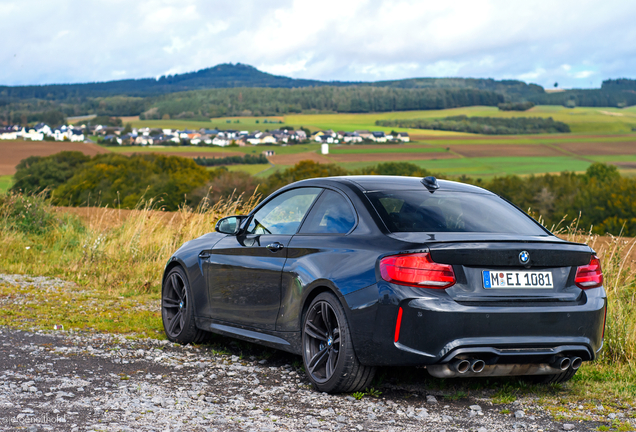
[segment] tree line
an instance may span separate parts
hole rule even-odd
[[[194,161],[197,165],[204,166],[221,166],[225,165],[248,164],[268,164],[269,162],[264,154],[253,155],[249,154],[246,154],[242,156],[231,156],[215,158],[199,157],[195,157]]]
[[[440,119],[410,119],[380,120],[376,121],[376,125],[386,127],[394,127],[424,129],[440,130],[495,135],[530,134],[557,133],[566,133],[570,132],[569,126],[563,122],[555,121],[551,118],[525,117],[507,118],[485,117],[470,117],[462,115],[448,117]]]
[[[159,199],[160,205],[167,210],[176,210],[182,205],[196,205],[206,197],[214,201],[233,195],[258,193],[266,196],[279,188],[295,181],[309,178],[355,174],[368,175],[401,175],[423,177],[430,175],[445,177],[413,164],[404,162],[388,162],[357,170],[349,171],[335,164],[319,164],[312,161],[303,161],[288,169],[276,172],[266,179],[257,179],[246,173],[228,171],[224,166],[209,171],[187,158],[154,154],[126,156],[111,153],[89,157],[77,152],[62,152],[48,157],[28,157],[17,166],[12,192],[45,193],[55,205],[85,206],[85,205],[133,208],[143,199]],[[615,166],[594,163],[582,174],[568,172],[525,177],[512,175],[485,180],[463,177],[453,179],[486,188],[500,195],[541,220],[548,229],[562,227],[577,218],[579,228],[601,234],[636,236],[636,178],[621,176]]]

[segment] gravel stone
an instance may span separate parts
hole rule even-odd
[[[562,429],[568,431],[574,430],[575,429],[575,425],[574,424],[570,424],[566,423],[565,425],[564,423]]]

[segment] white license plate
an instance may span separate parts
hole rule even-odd
[[[527,271],[483,271],[483,288],[553,288],[553,280],[551,272]]]

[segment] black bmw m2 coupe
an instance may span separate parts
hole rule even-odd
[[[168,339],[182,344],[201,341],[210,331],[302,355],[307,375],[319,391],[352,392],[369,386],[377,366],[422,365],[435,377],[527,375],[544,382],[562,382],[570,379],[584,361],[593,361],[602,348],[606,313],[606,300],[600,261],[588,245],[562,241],[509,202],[482,188],[428,177],[351,176],[303,180],[287,186],[268,197],[248,215],[221,218],[214,232],[185,243],[169,260],[163,277],[162,318]]]

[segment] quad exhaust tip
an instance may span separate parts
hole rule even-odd
[[[467,372],[471,369],[471,365],[470,361],[463,359],[462,360],[458,360],[452,363],[451,366],[453,370],[460,374],[463,374]]]
[[[562,371],[566,370],[570,367],[571,363],[571,362],[570,358],[566,357],[559,357],[552,362],[551,366]]]
[[[479,359],[475,359],[477,360],[472,360],[470,363],[470,367],[471,371],[475,373],[479,373],[483,371],[486,365],[484,361]]]
[[[582,364],[582,359],[579,357],[572,357],[570,366],[571,366],[573,370],[578,370],[578,369]]]

